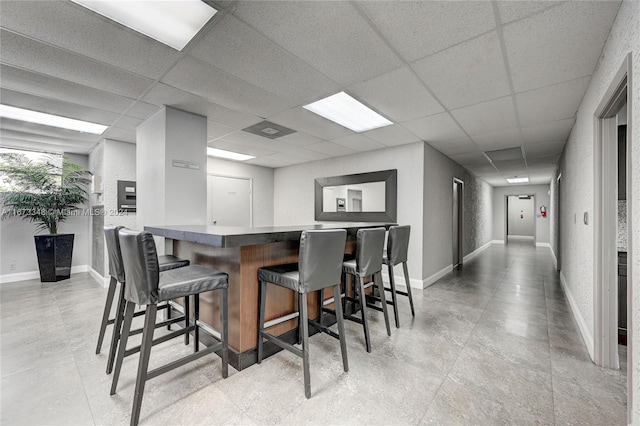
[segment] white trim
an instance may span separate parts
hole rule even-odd
[[[411,287],[422,290],[424,288],[424,284],[422,280],[416,279],[410,277],[410,283]],[[405,287],[405,280],[404,275],[395,275],[394,273],[394,278],[396,287]],[[387,270],[383,269],[382,274],[383,282],[387,284],[389,283],[389,276]]]
[[[536,242],[536,247],[546,247],[551,249],[551,247],[550,243],[544,243]]]
[[[99,274],[96,270],[91,267],[90,266],[88,271],[90,275],[97,283],[101,285],[105,288],[108,287],[110,281],[110,277],[108,274],[103,277],[103,276]]]
[[[505,240],[493,240],[492,239],[491,244],[500,244],[504,245],[505,244]]]
[[[595,359],[595,350],[593,333],[590,330],[584,318],[580,312],[576,301],[569,289],[565,279],[564,274],[560,271],[560,279],[563,290],[569,303],[570,308],[578,326],[592,361]]]
[[[439,271],[428,277],[423,280],[423,288],[426,288],[434,283],[444,276],[453,271],[453,264],[449,264],[449,265]]]
[[[492,245],[494,241],[490,241],[485,244],[463,257],[463,263],[468,261],[475,257],[476,256],[481,252]]]
[[[22,281],[31,280],[40,278],[40,274],[38,270],[30,271],[11,274],[0,275],[0,284]],[[74,274],[88,272],[90,266],[86,265],[79,265],[71,267],[71,274]]]

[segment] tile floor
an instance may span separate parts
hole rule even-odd
[[[422,292],[415,291],[416,317],[410,317],[407,299],[402,298],[401,329],[392,328],[392,337],[386,335],[381,315],[371,311],[373,353],[366,354],[361,326],[347,322],[350,371],[343,373],[338,342],[323,334],[311,337],[311,369],[312,399],[304,399],[301,361],[290,353],[282,352],[239,373],[230,367],[229,379],[221,379],[219,358],[210,356],[148,382],[142,407],[141,424],[483,424],[626,424],[626,366],[623,359],[621,371],[604,370],[591,363],[552,265],[550,250],[516,242],[505,246],[493,246]],[[98,325],[106,291],[84,273],[58,283],[41,283],[35,280],[1,285],[0,422],[4,425],[33,424],[95,425],[129,424],[137,359],[126,358],[117,394],[109,397],[110,377],[105,374],[106,347],[99,356],[94,354]],[[152,366],[190,350],[177,340],[154,347],[151,358]]]

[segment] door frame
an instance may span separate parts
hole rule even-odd
[[[457,214],[458,220],[458,264],[453,266],[454,268],[463,266],[464,261],[464,180],[454,177],[452,189],[459,185],[458,200],[458,210]],[[455,228],[455,225],[452,220],[452,235]],[[452,256],[454,256],[453,250],[452,246]],[[456,191],[452,191],[454,196]],[[455,204],[454,202],[452,208]],[[455,212],[453,212],[455,217]],[[453,243],[453,237],[452,240]]]
[[[249,217],[249,227],[253,227],[253,177],[243,176],[231,175],[216,173],[207,173],[207,176],[221,177],[226,178],[238,179],[243,180],[249,180],[249,210],[250,208]],[[210,195],[207,193],[207,197]],[[208,204],[209,199],[206,203]]]
[[[562,195],[562,173],[559,174],[556,180],[557,182],[557,195],[556,218],[557,227],[556,236],[556,268],[557,272],[561,272],[562,262],[562,223],[561,205]]]
[[[536,202],[536,194],[526,193],[520,193],[518,194],[505,194],[504,203],[505,218],[504,225],[504,234],[505,238],[504,241],[506,245],[508,242],[508,197],[512,196],[517,197],[521,195],[525,195],[530,196],[533,201],[532,209],[533,225],[533,244],[535,248],[537,240],[536,235],[537,231]]]
[[[595,111],[594,118],[595,139],[594,144],[594,279],[594,314],[595,322],[594,345],[594,360],[597,365],[609,368],[619,368],[617,325],[618,320],[617,303],[618,294],[617,283],[617,161],[617,124],[616,115],[626,100],[627,106],[627,191],[632,195],[632,164],[631,159],[632,135],[632,99],[629,93],[633,93],[631,83],[631,52],[625,58]],[[633,356],[634,333],[633,326],[628,326],[627,373],[628,422],[632,420],[631,415],[633,411]],[[633,250],[631,237],[633,196],[627,196],[627,248],[628,258],[633,259]],[[632,280],[629,280],[627,290],[627,323],[633,325],[633,310],[634,288]],[[632,276],[632,260],[628,264],[628,276]]]

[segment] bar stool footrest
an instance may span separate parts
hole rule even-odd
[[[147,373],[146,381],[172,370],[204,356],[214,352],[223,348],[223,344],[221,342],[214,345],[207,347],[206,349],[200,350],[184,357],[163,366],[157,368]]]
[[[274,343],[281,348],[289,351],[302,358],[303,354],[302,350],[301,350],[279,338],[271,334],[264,331],[259,331],[260,338],[266,338]]]
[[[190,332],[195,330],[197,328],[193,325],[189,326],[189,327],[174,331],[170,333],[153,340],[152,342],[152,346],[168,341],[174,338],[179,336]],[[141,346],[139,345],[133,348],[129,349],[125,351],[124,357],[140,352]]]
[[[309,324],[316,328],[320,331],[325,333],[337,339],[340,339],[339,335],[326,326],[317,322],[312,320],[308,320]]]

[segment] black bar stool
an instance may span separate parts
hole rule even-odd
[[[151,233],[126,230],[120,230],[119,238],[125,272],[127,279],[124,286],[126,305],[121,340],[118,351],[111,390],[111,395],[115,394],[123,360],[125,355],[140,352],[131,419],[131,425],[137,425],[146,381],[158,376],[215,351],[221,351],[223,379],[228,376],[228,274],[215,269],[194,265],[170,270],[160,273],[155,243]],[[194,295],[194,320],[192,325],[187,317],[187,327],[167,334],[154,340],[153,335],[156,325],[157,304],[160,302]],[[148,369],[151,346],[194,331],[194,353],[150,371]],[[199,294],[213,290],[222,290],[221,317],[222,330],[219,339],[207,325],[199,322]],[[141,345],[127,351],[126,346],[136,305],[146,305]],[[205,332],[220,342],[199,351],[199,331]]]
[[[124,313],[125,302],[124,297],[124,291],[125,275],[120,248],[120,244],[118,239],[119,231],[125,228],[122,226],[105,226],[104,231],[109,259],[109,273],[111,277],[100,328],[96,350],[96,354],[100,353],[107,325],[114,325],[106,373],[110,374],[112,370],[118,343],[120,338],[122,320]],[[188,266],[190,262],[172,255],[163,255],[158,257],[160,272],[181,267]],[[121,285],[115,319],[110,319],[109,317],[118,281]],[[167,309],[167,316],[170,317],[171,307],[169,301],[158,308]],[[144,311],[135,312],[134,316],[144,315]],[[136,330],[131,334],[138,334],[143,330]],[[185,306],[185,312],[188,312],[188,302]],[[172,322],[180,322],[179,318]]]
[[[344,315],[346,319],[362,324],[364,331],[366,348],[367,352],[371,352],[371,346],[367,315],[367,307],[382,311],[384,315],[387,333],[390,337],[391,333],[381,273],[384,247],[385,228],[379,228],[361,229],[357,231],[357,237],[356,258],[343,262],[343,274],[353,275],[353,289],[354,299],[345,295],[345,300],[356,303],[355,310],[361,309],[361,318],[351,315]],[[367,302],[366,288],[377,286],[382,302],[382,308]],[[372,276],[372,281],[365,285],[364,278]],[[347,280],[345,278],[345,294]]]
[[[346,230],[315,230],[303,231],[301,235],[298,264],[281,265],[259,268],[258,275],[260,286],[260,297],[258,343],[258,365],[263,359],[263,337],[284,349],[288,350],[303,359],[305,398],[311,398],[309,363],[309,324],[339,340],[341,349],[344,371],[348,372],[348,363],[342,311],[340,300],[340,279],[346,239]],[[274,284],[298,292],[298,312],[265,322],[267,283]],[[323,290],[332,286],[335,303],[338,334],[322,324],[322,309],[319,313],[318,321],[309,320],[308,315],[307,294],[316,291],[321,301]],[[297,317],[298,319],[299,342],[302,339],[302,350],[269,333],[265,329]]]
[[[386,291],[390,291],[392,296],[392,301],[386,301],[393,306],[396,326],[396,328],[400,327],[397,300],[397,295],[408,296],[412,314],[415,318],[415,313],[407,264],[409,239],[410,237],[410,225],[402,226],[390,226],[387,243],[387,249],[382,260],[388,267],[390,288],[385,288]],[[397,290],[395,286],[394,267],[401,263],[403,266],[404,275],[406,286],[406,292]]]

